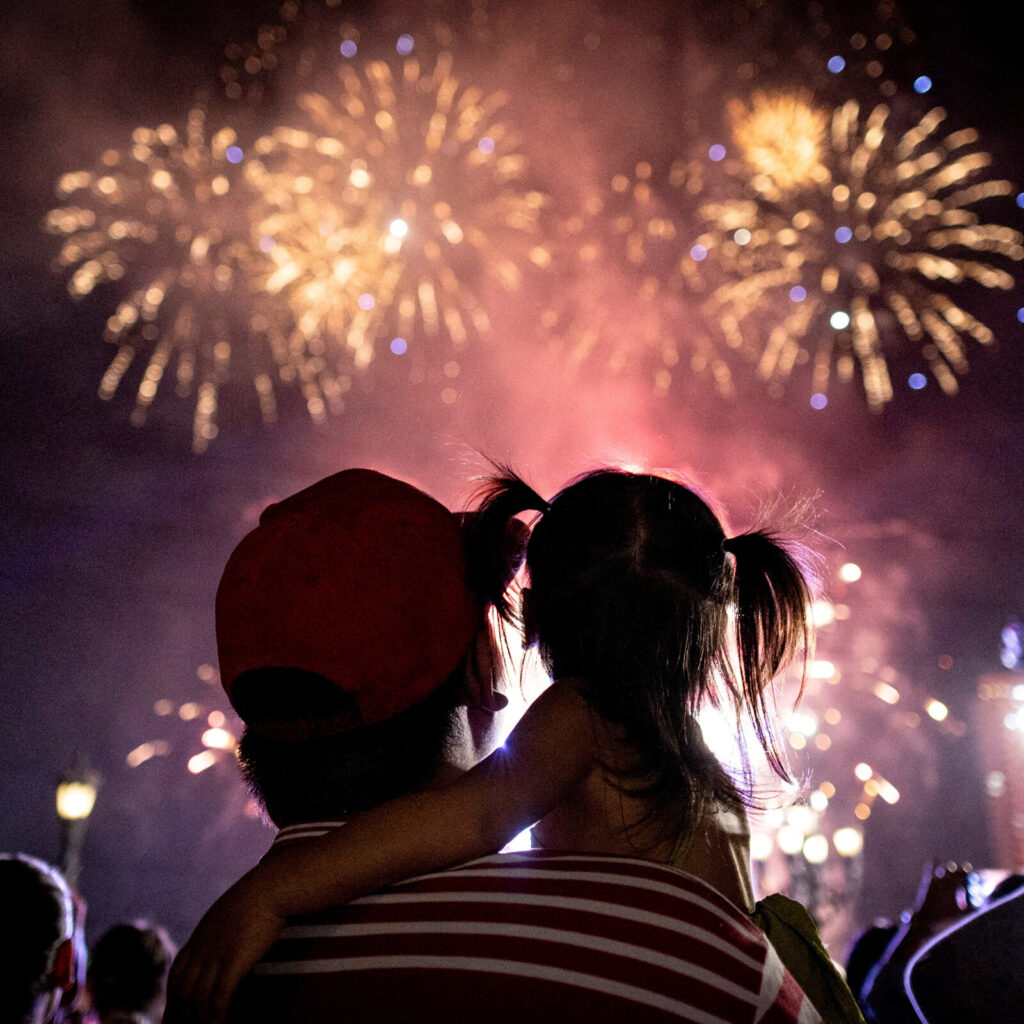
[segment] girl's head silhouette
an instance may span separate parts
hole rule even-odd
[[[536,645],[554,681],[572,679],[594,712],[619,730],[635,754],[634,768],[618,781],[633,793],[651,798],[655,807],[676,806],[680,824],[691,824],[709,799],[736,805],[740,795],[704,744],[695,717],[701,705],[730,703],[738,718],[746,715],[773,769],[782,779],[790,778],[773,732],[768,700],[771,680],[807,639],[810,596],[804,551],[798,545],[781,543],[769,530],[755,530],[729,539],[709,503],[693,489],[670,477],[615,469],[599,469],[575,479],[548,503],[512,472],[503,469],[484,484],[474,538],[480,552],[474,562],[495,567],[493,586],[482,575],[479,586],[509,615],[497,587],[506,558],[499,543],[508,520],[522,511],[540,511],[524,553],[530,581],[524,593],[523,622],[527,644]]]

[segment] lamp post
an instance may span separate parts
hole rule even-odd
[[[61,836],[59,865],[70,887],[76,888],[81,866],[81,848],[89,816],[93,810],[100,781],[99,774],[79,765],[62,773],[58,781],[56,791],[56,808],[61,824]]]
[[[833,836],[833,844],[842,859],[846,888],[848,894],[851,901],[856,900],[861,888],[863,880],[863,859],[862,855],[864,842],[863,834],[859,829],[848,826],[836,830]]]

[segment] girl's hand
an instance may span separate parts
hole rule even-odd
[[[220,1024],[225,1020],[231,999],[238,985],[278,938],[284,925],[284,916],[278,912],[267,895],[267,888],[250,872],[231,887],[208,910],[176,958],[170,974],[165,1024]]]

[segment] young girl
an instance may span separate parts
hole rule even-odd
[[[789,778],[772,731],[767,692],[773,677],[808,639],[809,587],[801,548],[784,546],[763,530],[728,538],[708,504],[690,488],[665,477],[608,469],[576,479],[549,503],[509,471],[488,482],[478,514],[469,522],[470,564],[479,567],[478,590],[508,618],[514,617],[503,590],[507,555],[502,543],[510,519],[525,511],[540,512],[525,552],[530,587],[521,593],[525,643],[536,646],[554,683],[533,704],[502,748],[452,785],[400,799],[360,816],[328,837],[298,844],[266,859],[223,896],[202,921],[175,972],[192,1011],[219,1020],[238,981],[271,945],[287,917],[344,903],[396,881],[495,852],[529,825],[545,848],[630,855],[672,864],[703,878],[748,913],[754,911],[743,795],[705,745],[695,716],[705,702],[732,707],[738,724],[745,715],[776,774]],[[796,941],[808,963],[798,971],[783,950],[780,954],[827,1020],[861,1019],[820,1005],[836,982],[815,933]],[[777,934],[793,929],[775,914],[769,922]]]

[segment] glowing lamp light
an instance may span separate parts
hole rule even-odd
[[[846,328],[850,325],[850,317],[848,313],[840,310],[833,313],[830,317],[829,321],[834,330],[842,330]]]
[[[852,229],[847,226],[841,226],[835,230],[834,235],[835,238],[838,243],[843,244],[847,243],[852,239],[853,235]]]
[[[750,858],[756,862],[763,862],[767,860],[771,853],[774,845],[772,838],[766,833],[755,833],[751,835],[750,844]]]
[[[403,355],[407,350],[408,346],[406,340],[400,337],[395,337],[390,344],[390,350],[395,355]]]
[[[798,829],[804,834],[810,830],[814,823],[814,815],[812,811],[809,807],[802,805],[796,805],[789,808],[786,813],[786,823]]]
[[[827,67],[830,72],[837,74],[845,68],[846,64],[845,59],[838,55],[835,55],[830,58],[827,63]]]
[[[201,712],[201,708],[197,703],[191,702],[186,702],[179,707],[178,714],[180,719],[184,721],[190,721],[195,719]]]
[[[798,285],[791,287],[789,294],[790,299],[794,302],[803,302],[807,296],[807,291],[803,286]]]
[[[480,152],[488,155],[494,152],[495,147],[495,143],[492,138],[485,136],[480,139],[477,145],[477,147]]]
[[[830,624],[835,620],[835,612],[834,607],[830,601],[823,599],[818,599],[813,601],[810,609],[812,621],[816,628],[821,628]]]
[[[1024,701],[1024,684],[1017,684],[1012,688],[1011,695],[1013,700],[1020,701]]]
[[[809,802],[813,810],[820,813],[826,810],[829,803],[829,799],[824,792],[820,790],[816,790],[809,796]]]
[[[786,724],[788,729],[793,732],[798,732],[802,734],[806,737],[813,735],[817,729],[817,720],[812,714],[801,712],[790,712],[786,718]]]
[[[531,830],[528,828],[518,834],[502,849],[501,853],[509,853],[530,850],[532,847],[532,839]]]
[[[858,581],[862,576],[862,569],[855,563],[849,562],[842,565],[839,570],[839,576],[842,581],[846,583],[850,583]]]
[[[738,245],[745,246],[751,241],[751,234],[749,230],[745,228],[739,228],[734,233],[733,239]]]
[[[206,750],[197,754],[190,758],[187,764],[188,771],[193,774],[198,774],[206,770],[216,763],[217,759],[217,755],[211,750]]]
[[[805,859],[811,864],[819,864],[824,863],[828,856],[829,848],[828,840],[826,836],[820,833],[809,836],[805,841],[802,850]]]
[[[873,770],[870,765],[862,762],[857,765],[854,770],[854,775],[860,782],[865,782],[873,776]]]
[[[153,743],[147,742],[135,748],[126,755],[126,762],[129,767],[136,767],[153,757],[155,752]]]
[[[810,405],[816,410],[824,409],[828,404],[828,399],[826,395],[822,393],[814,393],[810,399]]]
[[[927,75],[923,75],[914,80],[913,86],[915,91],[920,94],[923,94],[929,91],[932,87],[932,80]]]
[[[393,238],[405,238],[408,234],[409,230],[409,226],[407,222],[400,218],[396,218],[389,224],[389,232]]]
[[[340,45],[340,52],[344,57],[349,58],[353,57],[357,52],[358,48],[356,43],[350,39],[345,39]]]
[[[822,659],[815,659],[809,663],[807,671],[808,677],[814,679],[832,679],[836,674],[836,667],[834,663],[830,661]]]
[[[778,845],[784,854],[792,856],[801,852],[804,844],[804,834],[800,829],[793,825],[787,825],[779,829],[776,837]]]
[[[97,783],[95,777],[85,773],[78,775],[69,775],[62,778],[57,787],[56,794],[56,809],[59,816],[66,821],[78,821],[88,818],[94,808],[97,792]]]
[[[921,390],[927,385],[927,379],[925,375],[920,373],[912,373],[908,379],[908,386],[914,390]]]
[[[227,147],[225,153],[226,159],[233,164],[237,164],[242,161],[244,154],[241,148],[235,145]]]
[[[235,740],[234,736],[228,731],[222,728],[215,727],[206,730],[202,735],[201,740],[204,746],[215,749],[230,749],[234,746]]]
[[[709,158],[714,162],[720,162],[726,157],[726,150],[724,146],[720,144],[715,144],[710,147],[708,153]]]
[[[690,255],[692,259],[698,262],[702,261],[708,256],[708,251],[706,247],[696,243],[690,250]]]
[[[368,293],[361,294],[357,301],[359,307],[365,311],[373,309],[376,303],[374,297]]]
[[[900,698],[899,692],[896,688],[885,682],[878,682],[873,688],[873,692],[879,699],[888,704],[893,705],[899,702]]]
[[[945,720],[948,716],[948,709],[946,705],[935,699],[929,699],[925,705],[925,709],[928,715],[936,721],[940,722]]]
[[[396,43],[396,51],[401,55],[405,56],[412,52],[414,45],[414,38],[411,34],[404,34],[400,35]]]
[[[879,794],[886,803],[893,805],[897,803],[900,798],[900,794],[896,787],[886,780],[879,780]]]
[[[857,856],[863,850],[863,835],[860,830],[852,827],[846,826],[835,831],[833,835],[833,845],[841,857],[850,858]]]

